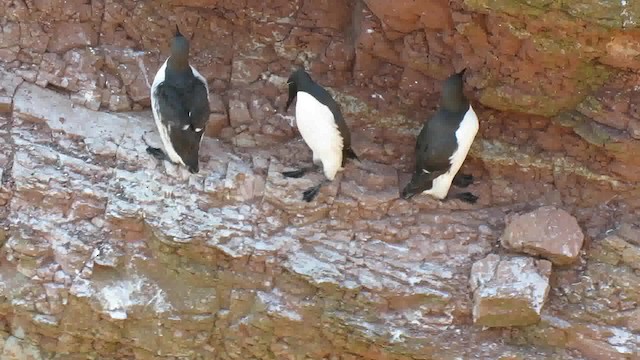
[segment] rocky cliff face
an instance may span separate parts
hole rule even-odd
[[[482,0],[446,1],[232,1],[172,0],[144,2],[122,0],[78,1],[3,0],[0,9],[0,111],[0,210],[2,253],[0,258],[2,359],[458,359],[636,359],[640,346],[640,134],[640,74],[639,2]],[[477,179],[470,189],[480,197],[478,204],[441,203],[422,196],[406,201],[397,198],[412,169],[414,138],[422,123],[436,109],[440,80],[465,66],[469,69],[466,89],[480,117],[481,129],[464,169]],[[201,173],[193,176],[167,163],[159,163],[143,151],[147,144],[159,144],[149,108],[149,83],[167,53],[168,39],[176,22],[192,39],[193,64],[210,80],[213,114],[203,143]],[[280,88],[293,65],[304,65],[319,82],[329,87],[342,105],[361,163],[354,162],[309,205],[299,199],[313,177],[284,180],[278,172],[311,159],[282,109],[287,94]]]

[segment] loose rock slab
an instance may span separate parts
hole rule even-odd
[[[4,70],[0,70],[0,112],[11,112],[12,99],[17,87],[22,83],[23,79],[17,76]]]
[[[552,263],[546,260],[537,260],[527,257],[516,257],[506,258],[495,254],[491,254],[472,265],[470,284],[473,294],[474,305],[472,311],[474,323],[480,325],[491,327],[522,326],[538,323],[540,316],[540,312],[548,295],[549,287],[549,277],[551,273]]]
[[[532,212],[517,216],[507,225],[501,239],[502,245],[508,249],[533,255],[545,257],[557,265],[566,265],[574,262],[577,258],[584,241],[584,235],[575,218],[566,211],[550,206],[543,206]]]

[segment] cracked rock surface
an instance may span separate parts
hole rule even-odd
[[[12,113],[3,116],[3,214],[1,287],[5,358],[63,359],[76,358],[196,358],[385,358],[402,359],[433,357],[492,358],[507,353],[524,358],[581,358],[592,352],[631,359],[638,347],[637,301],[638,293],[636,222],[627,215],[634,210],[623,202],[594,207],[551,185],[532,202],[518,202],[518,194],[505,192],[505,180],[486,177],[477,185],[483,195],[490,188],[503,201],[476,206],[454,202],[444,204],[422,196],[411,203],[397,198],[403,171],[371,159],[350,163],[335,181],[324,188],[314,203],[300,201],[300,193],[314,182],[319,173],[290,181],[279,173],[300,163],[305,146],[295,139],[278,147],[247,150],[210,137],[203,140],[201,173],[194,175],[169,163],[156,161],[143,150],[159,143],[150,112],[122,113],[97,112],[75,105],[70,97],[24,82],[15,89]],[[559,206],[574,214],[594,243],[576,266],[555,270],[556,280],[549,282],[551,263],[526,257],[503,258],[497,245],[506,220],[536,204]],[[505,315],[505,306],[515,304],[530,312],[526,322]],[[480,327],[481,323],[500,326],[530,324],[514,332]],[[494,259],[496,276],[486,276],[477,265]],[[496,316],[505,321],[499,324],[486,320]],[[510,180],[507,186],[528,186]]]
[[[640,122],[637,54],[638,3],[585,0],[575,7],[557,3],[470,0],[440,1],[271,1],[261,2],[174,0],[147,2],[128,0],[65,1],[10,0],[0,10],[0,359],[637,359],[640,345],[640,186]],[[455,69],[468,66],[467,91],[480,118],[480,130],[462,170],[476,178],[468,190],[480,196],[477,204],[442,203],[421,195],[404,202],[397,193],[410,178],[416,133],[437,104],[441,80]],[[201,171],[197,176],[147,155],[144,148],[160,144],[149,108],[149,83],[164,58],[175,23],[192,39],[193,64],[210,81],[212,113],[201,153]],[[287,94],[281,88],[293,65],[303,65],[341,104],[360,162],[349,162],[330,185],[324,187],[313,203],[302,202],[300,193],[320,179],[319,173],[286,180],[279,173],[310,163],[311,154],[291,124],[293,111],[283,112]],[[502,247],[501,236],[517,217],[551,208],[575,219],[572,234],[584,234],[580,246],[571,247],[570,261],[549,263],[536,257],[540,249],[524,255]],[[476,309],[494,291],[526,313],[509,312],[500,302]],[[497,275],[477,284],[469,279],[485,277],[476,264],[494,263]],[[509,314],[509,322],[486,327],[478,322],[498,314]],[[519,224],[523,236],[538,231],[532,221]],[[553,253],[557,242],[543,245]]]

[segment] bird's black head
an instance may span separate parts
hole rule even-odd
[[[174,36],[171,41],[171,54],[169,62],[174,69],[184,69],[188,67],[188,62],[190,46],[189,45],[189,40],[181,34],[177,25],[176,26],[176,31]]]
[[[457,112],[467,110],[469,103],[463,92],[464,83],[463,78],[466,68],[461,71],[461,72],[453,74],[446,79],[443,85],[441,97],[441,105],[447,110]]]
[[[411,180],[403,189],[400,194],[401,198],[407,200],[419,193],[427,189],[430,185],[429,183],[431,179],[428,178],[421,173],[414,173]]]
[[[289,107],[295,98],[299,90],[304,90],[308,84],[312,83],[313,81],[310,76],[303,68],[300,68],[292,72],[287,81],[288,89],[288,99],[286,104],[285,111],[287,111]]]
[[[203,134],[203,130],[196,132],[193,126],[189,126],[185,128],[173,127],[171,129],[170,136],[172,144],[176,152],[181,158],[188,170],[192,173],[199,173],[199,150]]]

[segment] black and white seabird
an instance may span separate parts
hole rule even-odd
[[[351,141],[350,132],[342,115],[339,105],[332,97],[328,91],[312,80],[309,74],[303,69],[298,69],[292,73],[288,79],[288,100],[285,108],[286,112],[293,101],[297,97],[295,110],[296,124],[302,137],[313,153],[313,165],[308,167],[293,171],[283,172],[283,176],[297,178],[304,175],[308,171],[317,169],[321,164],[326,178],[321,183],[306,190],[303,194],[303,200],[309,202],[313,200],[319,191],[322,185],[333,180],[338,171],[342,169],[347,158],[358,159],[351,147]]]
[[[147,152],[160,160],[166,160],[186,166],[191,173],[197,173],[199,169],[199,150],[204,130],[210,114],[209,101],[209,89],[206,79],[193,67],[189,63],[189,42],[180,32],[176,24],[176,32],[171,42],[171,55],[160,68],[156,74],[151,89],[151,102],[153,114],[164,148],[164,152],[159,148],[147,147]]]
[[[479,128],[479,123],[476,115],[468,100],[463,93],[463,75],[466,69],[458,73],[454,74],[445,80],[441,96],[440,107],[430,120],[425,123],[417,138],[416,145],[416,168],[411,180],[401,193],[401,198],[408,199],[421,192],[432,196],[442,201],[452,198],[447,195],[452,184],[464,188],[473,182],[473,175],[457,174],[466,157]],[[478,197],[469,192],[463,192],[452,197],[470,203],[475,203]]]

